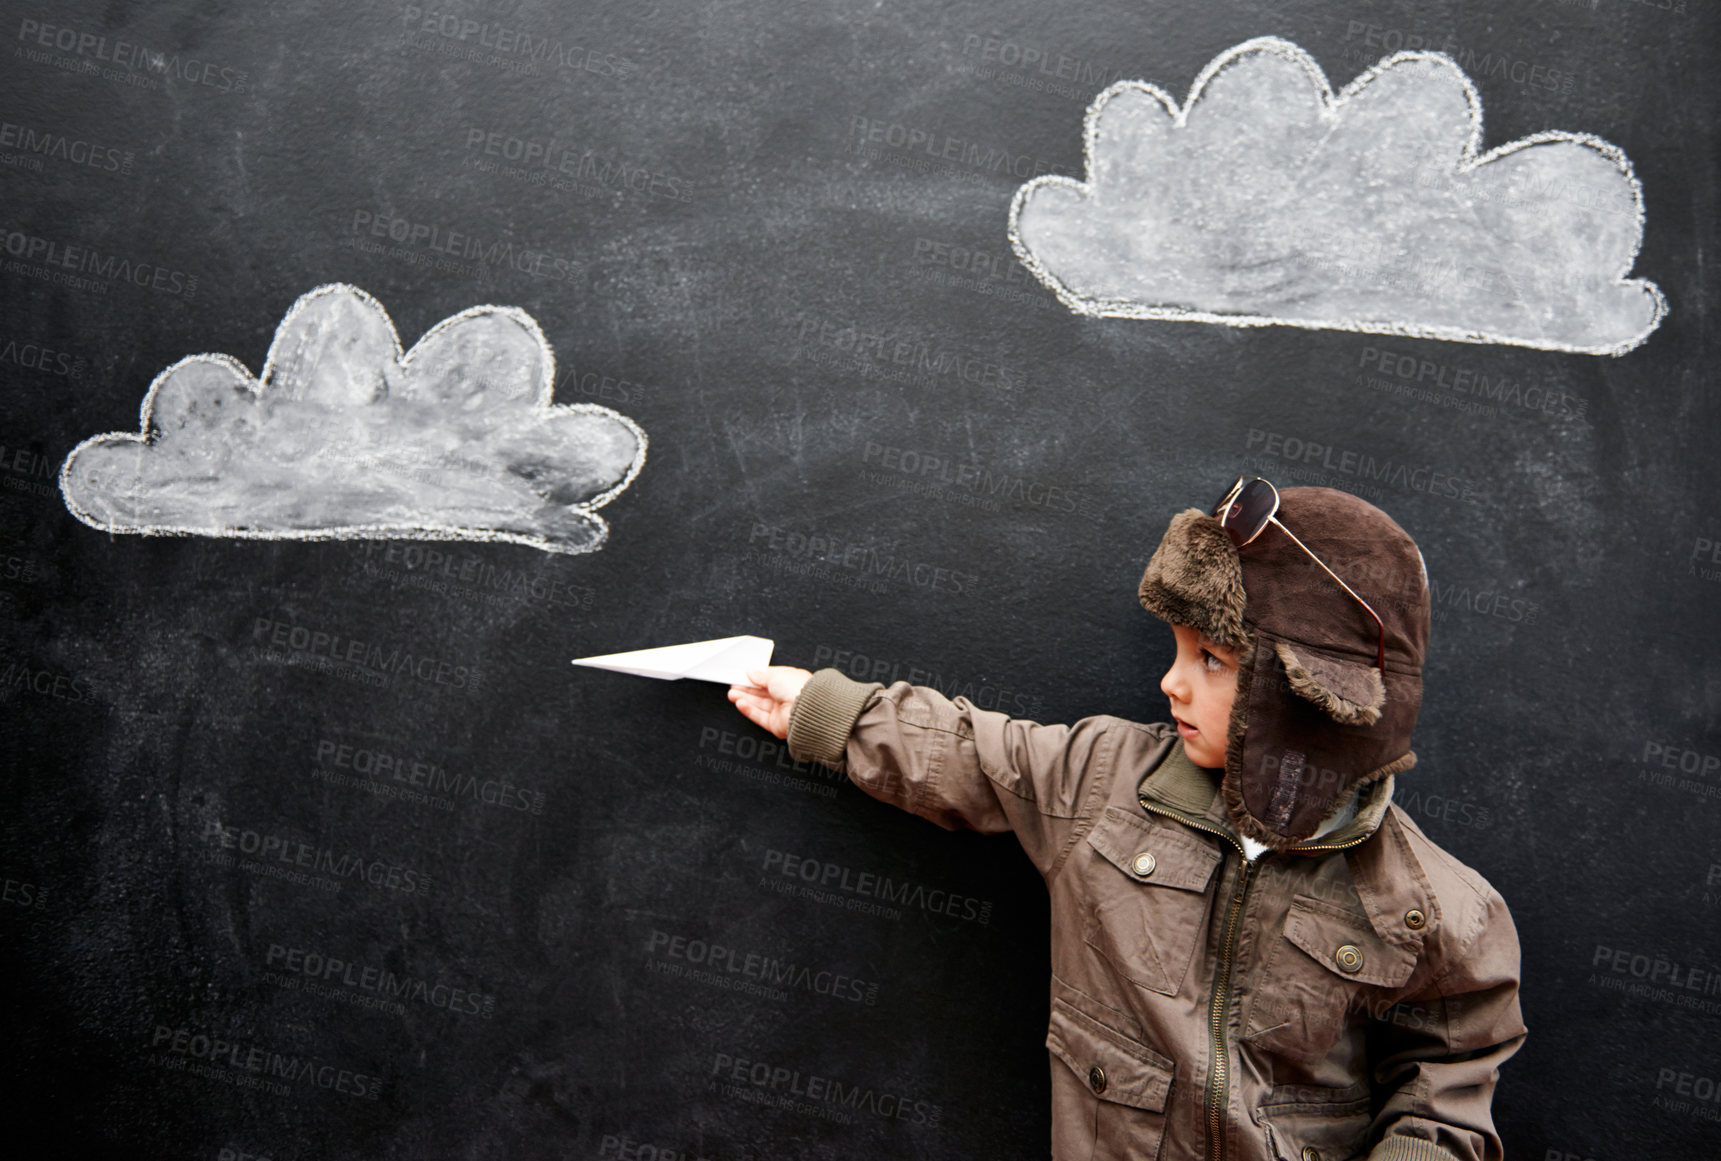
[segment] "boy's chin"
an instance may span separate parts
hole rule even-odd
[[[1215,769],[1223,767],[1225,762],[1224,749],[1213,745],[1202,735],[1191,736],[1180,730],[1186,756],[1197,766]]]

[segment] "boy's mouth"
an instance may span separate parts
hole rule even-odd
[[[1181,736],[1186,739],[1190,739],[1199,735],[1200,731],[1194,726],[1173,714],[1173,718],[1177,725],[1178,731]]]

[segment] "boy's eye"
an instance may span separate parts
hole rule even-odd
[[[1219,657],[1210,651],[1203,648],[1201,652],[1204,667],[1210,672],[1216,672],[1224,668],[1224,663]]]

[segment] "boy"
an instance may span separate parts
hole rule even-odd
[[[1430,618],[1426,575],[1414,541],[1379,509],[1343,492],[1239,480],[1210,513],[1191,508],[1173,518],[1138,587],[1141,604],[1173,627],[1177,656],[1161,682],[1175,724],[1142,725],[1103,715],[1060,727],[1011,719],[909,684],[854,683],[838,671],[768,667],[728,694],[749,719],[788,740],[792,753],[842,769],[866,792],[948,827],[1014,833],[1049,885],[1052,921],[1050,1049],[1055,1158],[1204,1158],[1208,1161],[1481,1161],[1502,1156],[1490,1109],[1499,1066],[1522,1044],[1516,933],[1504,902],[1481,877],[1442,850],[1391,803],[1394,776],[1408,769]]]

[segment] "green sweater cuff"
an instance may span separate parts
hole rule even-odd
[[[1425,1139],[1406,1136],[1390,1135],[1381,1140],[1368,1155],[1368,1161],[1459,1161],[1453,1153]]]
[[[816,672],[802,688],[793,705],[786,739],[791,756],[798,760],[816,761],[840,771],[844,768],[846,743],[855,723],[876,692],[884,688],[882,683],[857,683],[835,668],[825,668]]]

